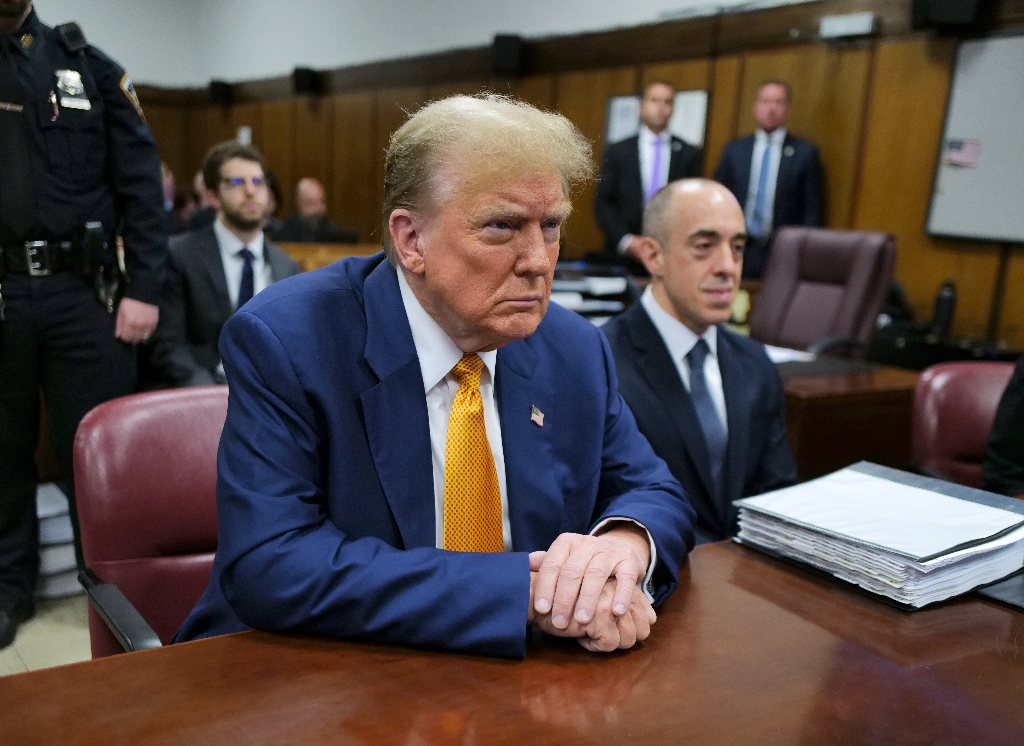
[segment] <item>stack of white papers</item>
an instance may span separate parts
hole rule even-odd
[[[865,589],[912,607],[919,607],[964,593],[1007,576],[1024,566],[1024,515],[893,481],[859,471],[855,466],[797,486],[738,501],[740,528],[736,541],[809,564]]]

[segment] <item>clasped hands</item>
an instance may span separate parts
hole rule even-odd
[[[597,536],[565,533],[557,537],[548,550],[530,553],[531,589],[528,623],[551,635],[575,638],[587,651],[602,652],[630,648],[638,641],[646,640],[657,617],[649,601],[636,583],[644,577],[649,562],[650,550],[646,531],[635,524],[619,523],[613,528]]]

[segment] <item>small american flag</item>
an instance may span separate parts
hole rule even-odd
[[[544,414],[539,408],[532,404],[531,409],[530,420],[539,427],[543,427],[544,419]]]
[[[979,140],[953,139],[948,141],[946,148],[945,161],[947,165],[972,168],[977,167],[981,144]]]

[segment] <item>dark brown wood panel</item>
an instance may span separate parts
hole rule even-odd
[[[427,99],[427,90],[422,87],[406,87],[379,91],[376,96],[377,122],[374,151],[376,160],[376,173],[375,190],[378,195],[383,196],[384,164],[384,156],[389,144],[391,135],[405,122],[410,114],[415,112]]]
[[[1024,246],[1018,245],[1011,256],[1007,267],[1006,282],[1007,291],[1004,297],[999,339],[1012,349],[1024,349],[1024,295],[1021,291],[1024,286]]]
[[[627,67],[577,73],[569,73],[559,76],[557,87],[557,110],[577,125],[585,136],[593,142],[595,160],[599,160],[603,151],[608,99],[612,96],[633,94],[639,92],[639,68]],[[580,258],[588,251],[599,249],[605,240],[593,216],[594,185],[592,184],[575,196],[573,212],[566,224],[563,245],[564,258]]]
[[[467,81],[456,83],[449,83],[430,85],[426,90],[425,102],[430,101],[434,101],[456,95],[472,95],[492,90],[489,81],[481,80],[475,81]]]
[[[218,106],[208,106],[190,110],[186,114],[186,145],[187,161],[196,172],[200,170],[207,151],[215,144],[233,138],[235,134],[230,109]]]
[[[856,184],[872,49],[861,45],[830,47],[820,43],[786,49],[746,54],[739,110],[739,135],[748,134],[757,129],[752,110],[757,88],[766,79],[779,79],[788,82],[793,89],[793,106],[788,128],[793,134],[811,140],[819,146],[825,171],[826,191],[826,227],[850,228],[852,200]]]
[[[333,116],[334,108],[330,100],[320,97],[304,96],[295,100],[295,116],[294,183],[290,186],[293,193],[298,180],[308,177],[318,179],[328,191],[333,180],[334,151],[335,141]],[[332,219],[338,219],[331,209],[330,194],[328,194],[328,209]]]
[[[250,632],[0,678],[0,732],[10,744],[283,744],[534,744],[541,746],[704,744],[708,746],[802,746],[930,744],[1008,746],[1024,743],[1024,662],[1017,645],[1024,632],[1024,615],[970,595],[913,612],[893,608],[866,594],[727,541],[695,548],[681,569],[678,589],[661,608],[649,639],[629,652],[590,654],[573,641],[531,639],[525,660],[517,661],[350,641]]]
[[[186,184],[194,172],[187,161],[185,153],[185,112],[180,108],[164,106],[145,106],[146,119],[156,139],[162,160],[174,174],[178,184]]]
[[[554,110],[556,103],[556,94],[557,80],[555,76],[549,75],[524,76],[514,82],[510,93],[523,100],[539,108],[547,110]]]
[[[268,169],[274,172],[282,187],[282,204],[279,214],[284,217],[294,212],[294,186],[296,182],[296,175],[295,102],[287,100],[262,103],[261,108],[263,139],[263,153]]]
[[[343,228],[357,231],[362,242],[380,241],[379,216],[381,197],[377,188],[378,161],[383,161],[383,155],[374,145],[376,137],[377,99],[373,93],[354,93],[332,97],[334,129],[333,166],[329,192],[332,213]]]
[[[926,234],[925,225],[949,87],[954,41],[921,36],[905,40],[882,42],[877,46],[858,200],[855,210],[854,228],[892,232],[898,239],[896,277],[905,287],[918,315],[929,319],[936,291],[945,280],[954,279],[958,289],[958,304],[953,333],[981,338],[985,335],[998,260],[995,246],[976,242],[933,239]]]
[[[709,104],[709,116],[704,157],[704,173],[710,177],[714,171],[727,143],[736,137],[739,112],[744,60],[740,54],[714,59],[711,72],[713,82]]]

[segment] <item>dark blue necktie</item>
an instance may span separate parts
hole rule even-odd
[[[243,247],[238,253],[238,256],[242,257],[244,261],[244,265],[240,282],[237,307],[240,308],[254,296],[254,276],[253,265],[254,255],[247,247]]]
[[[690,393],[708,449],[713,483],[716,491],[720,488],[721,480],[727,445],[727,434],[723,423],[719,416],[710,393],[704,373],[704,362],[710,351],[705,340],[701,338],[686,356],[690,371]]]
[[[764,233],[767,226],[767,184],[770,161],[771,143],[769,138],[761,162],[754,208],[748,228],[750,234],[754,237],[761,237]]]

